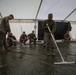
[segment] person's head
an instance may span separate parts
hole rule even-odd
[[[53,14],[51,13],[49,14],[48,15],[48,19],[51,20],[52,20],[53,16]]]
[[[25,31],[23,31],[23,34],[25,34]]]
[[[9,21],[10,20],[14,19],[14,17],[11,13],[8,17]]]
[[[34,33],[34,31],[31,32]]]

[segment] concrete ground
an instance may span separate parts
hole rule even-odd
[[[47,56],[45,47],[43,47],[43,44],[29,45],[24,46],[26,47],[14,48],[12,47],[10,52],[6,53],[0,53],[0,75],[76,75],[76,62],[75,64],[76,58],[76,42],[65,43],[59,42],[61,43],[57,43],[61,53],[64,60],[64,63],[63,61],[57,49],[55,50],[56,54],[55,58],[54,56]],[[61,64],[58,62],[62,62],[64,64]],[[68,63],[65,64],[65,62],[66,62]],[[57,63],[58,63],[60,64],[54,64]],[[69,63],[72,62],[74,63]]]

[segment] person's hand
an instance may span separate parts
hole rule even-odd
[[[50,35],[52,32],[49,32]]]
[[[10,34],[12,32],[7,32],[7,34]]]
[[[48,27],[48,23],[46,23],[47,28]]]

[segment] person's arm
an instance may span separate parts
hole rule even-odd
[[[36,38],[36,35],[34,33],[34,38]]]
[[[16,38],[13,34],[12,38],[15,40],[16,40]]]
[[[47,29],[46,20],[45,20],[42,26],[43,29]]]
[[[4,18],[5,22],[5,27],[6,33],[9,32],[11,32],[9,22],[10,21],[6,18]]]
[[[52,33],[54,34],[56,30],[56,24],[53,20],[53,24]]]
[[[30,39],[30,34],[28,34],[28,39]]]
[[[26,39],[27,41],[28,37],[26,34]]]

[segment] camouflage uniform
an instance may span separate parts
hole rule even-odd
[[[3,47],[3,45],[5,49],[7,49],[6,40],[6,33],[9,32],[10,32],[10,28],[9,21],[7,17],[5,17],[1,20],[0,29],[0,47]]]
[[[46,19],[48,20],[45,20],[43,25],[44,33],[44,37],[45,45],[47,52],[53,54],[54,52],[54,48],[55,48],[53,40],[47,27],[46,25],[47,23],[49,27],[52,32],[53,35],[56,29],[56,25],[54,21],[52,20]]]
[[[11,33],[8,33],[7,39],[6,40],[8,47],[14,46],[15,48],[17,45],[16,37]]]
[[[68,24],[67,30],[65,34],[64,35],[64,40],[62,41],[66,42],[69,42],[71,38],[69,34],[69,32],[70,32],[72,28],[70,22],[66,23]]]
[[[20,43],[23,43],[25,46],[25,44],[27,40],[27,35],[26,34],[22,34],[20,37]]]
[[[64,35],[64,42],[69,42],[70,41],[70,37],[69,32],[66,32]]]
[[[71,31],[72,28],[70,22],[68,22],[68,27],[67,31]]]
[[[30,45],[32,41],[33,42],[34,42],[35,45],[36,41],[36,37],[34,33],[30,33],[28,36]]]

